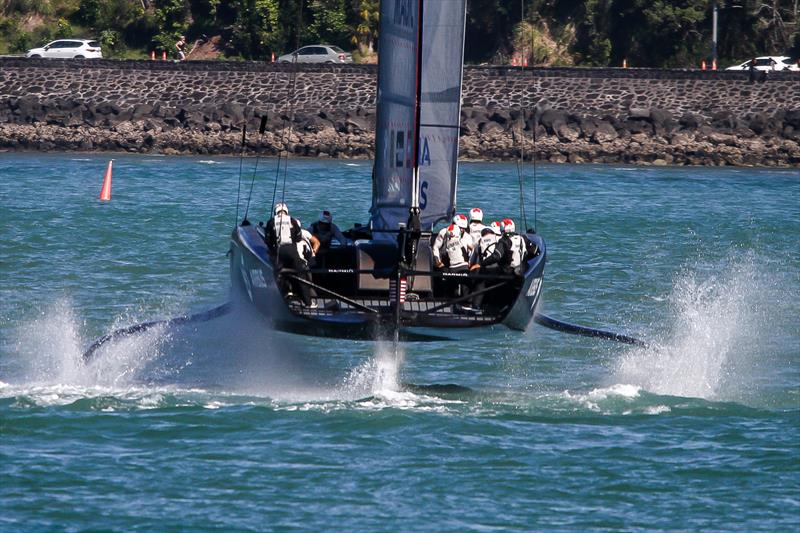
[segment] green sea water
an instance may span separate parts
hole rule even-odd
[[[467,332],[458,342],[388,344],[302,337],[274,332],[241,309],[209,323],[157,329],[106,346],[89,365],[80,356],[94,338],[126,325],[208,309],[228,299],[227,242],[237,215],[265,221],[277,171],[274,160],[244,161],[240,188],[238,158],[115,156],[112,202],[97,201],[108,156],[0,154],[0,531],[350,531],[639,530],[796,531],[800,523],[800,172],[793,170],[544,165],[525,173],[526,218],[549,243],[541,310],[559,319],[636,335],[649,343],[648,349],[562,334],[535,326],[524,333],[495,328]],[[342,228],[368,219],[371,167],[370,162],[295,160],[288,165],[285,200],[306,225],[328,208]],[[510,216],[520,221],[517,171],[514,165],[470,163],[460,165],[459,208],[482,207],[489,220]]]

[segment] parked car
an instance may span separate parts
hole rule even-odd
[[[277,61],[280,63],[288,63],[292,62],[303,63],[353,63],[352,55],[346,52],[337,46],[327,45],[309,45],[301,48],[293,52],[280,56]]]
[[[73,58],[77,59],[90,58],[102,58],[101,46],[99,42],[94,40],[78,39],[60,39],[49,43],[43,47],[31,49],[26,53],[26,57],[31,58]]]
[[[755,70],[762,71],[778,71],[783,70],[800,71],[800,67],[797,63],[792,61],[790,57],[786,56],[763,56],[755,58]],[[726,68],[726,70],[731,70],[746,71],[750,69],[750,65],[753,60],[752,59],[740,64]]]

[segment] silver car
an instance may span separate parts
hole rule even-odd
[[[346,52],[337,46],[327,45],[310,45],[301,48],[291,53],[279,56],[277,60],[280,63],[289,63],[293,62],[302,63],[353,63],[352,55]]]
[[[73,59],[94,58],[98,59],[102,58],[102,53],[100,43],[94,40],[78,39],[62,39],[51,42],[43,47],[31,49],[26,53],[26,57],[31,58],[75,58]]]

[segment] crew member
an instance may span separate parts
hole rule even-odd
[[[517,234],[515,231],[515,225],[512,219],[503,219],[503,234],[497,242],[494,251],[487,259],[482,262],[482,266],[488,266],[493,264],[497,264],[502,272],[507,274],[512,273],[520,276],[524,274],[525,264],[528,259],[538,254],[538,248],[525,234]]]
[[[327,268],[327,255],[334,240],[338,242],[339,245],[344,246],[347,242],[347,240],[337,225],[332,222],[332,215],[330,211],[323,210],[318,220],[310,225],[309,230],[319,242],[318,251],[316,251],[318,265],[323,268]]]
[[[275,258],[276,272],[279,282],[287,297],[292,295],[292,287],[300,293],[303,304],[310,308],[316,308],[316,304],[312,302],[312,295],[310,287],[306,284],[293,279],[287,283],[283,276],[282,269],[292,269],[291,275],[311,281],[308,263],[298,252],[303,240],[302,229],[299,220],[290,217],[288,207],[285,203],[277,203],[274,209],[274,215],[268,222],[265,229],[265,238],[267,246]]]
[[[484,226],[481,236],[470,257],[470,272],[474,272],[486,275],[490,275],[499,272],[499,268],[496,263],[484,266],[484,262],[493,254],[497,243],[501,236],[501,222],[495,221],[488,226]],[[472,297],[472,307],[477,309],[481,307],[485,293],[479,292],[487,287],[487,279],[483,277],[475,280],[473,292],[477,293]]]
[[[476,207],[471,209],[469,213],[469,232],[475,244],[477,245],[481,238],[483,229],[486,227],[482,222],[483,218],[483,213],[481,209]]]
[[[445,270],[452,273],[465,272],[469,271],[469,256],[473,248],[473,241],[467,230],[468,222],[466,216],[459,214],[454,216],[453,223],[443,230],[439,232],[432,248],[432,253],[436,268]],[[446,292],[451,295],[455,295],[462,284],[458,280],[454,283],[444,283]]]
[[[297,244],[298,254],[306,263],[309,268],[315,266],[320,248],[320,241],[309,231],[305,229],[301,229],[301,240]],[[297,219],[298,224],[302,226],[301,221]]]

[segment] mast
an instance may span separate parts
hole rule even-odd
[[[422,85],[421,81],[423,38],[423,8],[424,0],[419,0],[418,9],[416,71],[416,91],[414,135],[414,150],[412,184],[412,204],[410,210],[410,217],[419,217],[419,181],[420,131],[421,103]]]

